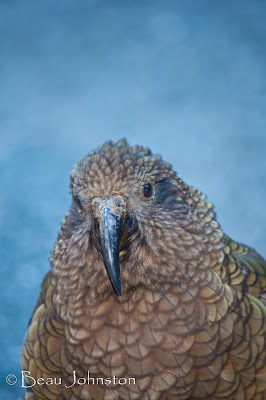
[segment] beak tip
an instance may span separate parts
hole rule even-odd
[[[120,297],[122,296],[122,290],[121,281],[114,283],[113,281],[112,283],[114,288],[117,295]]]

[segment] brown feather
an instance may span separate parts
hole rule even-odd
[[[223,233],[218,223],[212,206],[201,192],[185,184],[159,156],[152,155],[150,150],[141,146],[130,147],[124,139],[114,144],[108,142],[78,161],[71,174],[72,205],[64,220],[51,257],[52,268],[43,281],[40,298],[34,310],[24,342],[22,354],[22,369],[30,372],[35,379],[62,379],[62,385],[33,385],[25,396],[26,400],[51,399],[95,399],[194,400],[199,399],[266,400],[266,263],[253,249],[235,242]],[[119,250],[123,296],[118,298],[111,284],[106,270],[93,203],[93,198],[108,199],[116,195],[126,199],[126,215]],[[110,382],[97,384],[96,379],[108,379],[114,376],[128,380],[124,386]],[[147,181],[153,186],[153,195],[147,200],[143,195],[143,186]],[[73,370],[78,378],[91,378],[90,383],[73,385]],[[135,383],[129,383],[129,378],[135,378]]]

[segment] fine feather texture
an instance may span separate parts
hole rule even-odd
[[[45,399],[56,400],[62,399],[113,400],[119,399],[168,400],[202,399],[266,400],[266,263],[253,249],[233,241],[221,231],[212,206],[201,192],[185,184],[162,158],[141,146],[130,147],[123,139],[116,143],[108,142],[78,161],[71,174],[72,205],[64,220],[51,257],[51,269],[43,281],[40,298],[36,306],[25,337],[22,355],[22,369],[36,379],[43,378],[44,384],[36,384],[29,388],[25,400]],[[115,196],[123,199],[126,209],[123,215],[123,230],[120,241],[119,255],[123,293],[121,297],[116,294],[108,276],[101,246],[98,218],[101,208],[95,208],[95,199],[104,204]],[[73,370],[76,377],[96,379],[73,383]],[[125,379],[121,385],[107,379],[114,376]],[[142,188],[148,183],[151,188],[147,198]],[[122,206],[115,204],[117,216]],[[32,379],[27,378],[28,385],[32,385]],[[97,377],[106,380],[96,383]]]

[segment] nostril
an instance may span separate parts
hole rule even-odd
[[[115,196],[111,199],[110,199],[114,206],[118,208],[120,211],[121,212],[125,212],[126,208],[126,199],[121,195],[117,195]]]

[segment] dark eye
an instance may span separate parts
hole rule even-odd
[[[77,208],[79,212],[83,210],[83,207],[79,198],[76,198],[76,200]]]
[[[153,193],[153,188],[151,184],[152,183],[147,183],[144,185],[143,192],[144,196],[147,197],[151,197]]]

